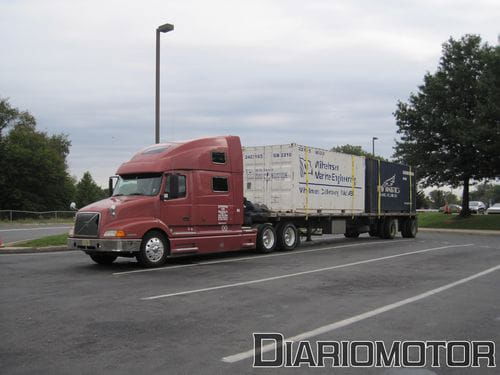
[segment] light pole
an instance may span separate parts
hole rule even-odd
[[[168,23],[158,27],[156,30],[156,77],[155,110],[155,143],[158,144],[160,140],[160,110],[159,106],[160,96],[160,33],[166,33],[173,30],[174,26]]]
[[[375,157],[375,140],[379,140],[378,139],[377,137],[372,137],[372,154],[374,159]]]

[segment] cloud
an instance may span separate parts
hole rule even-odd
[[[197,0],[150,1],[146,2],[89,0],[84,2],[49,0],[42,2],[32,0],[0,3],[0,29],[3,54],[0,60],[0,95],[10,97],[12,105],[29,110],[35,115],[41,128],[52,133],[66,132],[73,142],[69,162],[72,173],[81,176],[86,169],[104,186],[108,177],[137,150],[154,141],[154,27],[167,22],[175,23],[175,31],[161,35],[161,101],[162,139],[177,140],[209,135],[231,134],[240,135],[244,144],[253,145],[295,142],[325,148],[350,142],[371,150],[371,136],[378,136],[377,150],[387,157],[391,155],[396,129],[392,115],[398,100],[406,100],[422,81],[425,72],[435,70],[441,53],[441,44],[451,36],[458,38],[466,33],[478,33],[491,44],[495,44],[498,31],[496,15],[500,13],[498,1],[336,1],[318,0],[307,2],[295,0],[254,1],[214,0],[209,2]]]

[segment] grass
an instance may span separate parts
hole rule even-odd
[[[426,228],[437,228],[458,229],[493,230],[500,230],[500,215],[473,215],[466,218],[462,218],[457,214],[450,215],[439,212],[424,212],[418,214],[419,227]]]
[[[55,246],[66,245],[66,241],[68,236],[67,234],[61,234],[57,235],[53,235],[31,240],[16,243],[12,246],[17,247],[32,247],[36,248],[50,246]]]

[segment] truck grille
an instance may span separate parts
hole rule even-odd
[[[74,237],[98,237],[98,233],[100,214],[98,213],[77,213],[74,230]]]

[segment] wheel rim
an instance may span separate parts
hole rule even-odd
[[[149,239],[145,247],[145,253],[148,260],[154,263],[159,261],[163,256],[164,252],[164,247],[163,243],[160,238],[154,237],[150,239]]]
[[[294,245],[296,240],[296,234],[294,228],[293,228],[289,226],[289,227],[286,228],[283,234],[284,242],[286,246],[290,247]]]
[[[411,233],[413,237],[417,234],[417,226],[415,221],[412,221],[411,226]]]
[[[263,233],[263,244],[266,249],[269,249],[273,247],[275,240],[274,232],[273,232],[271,228],[266,228]]]

